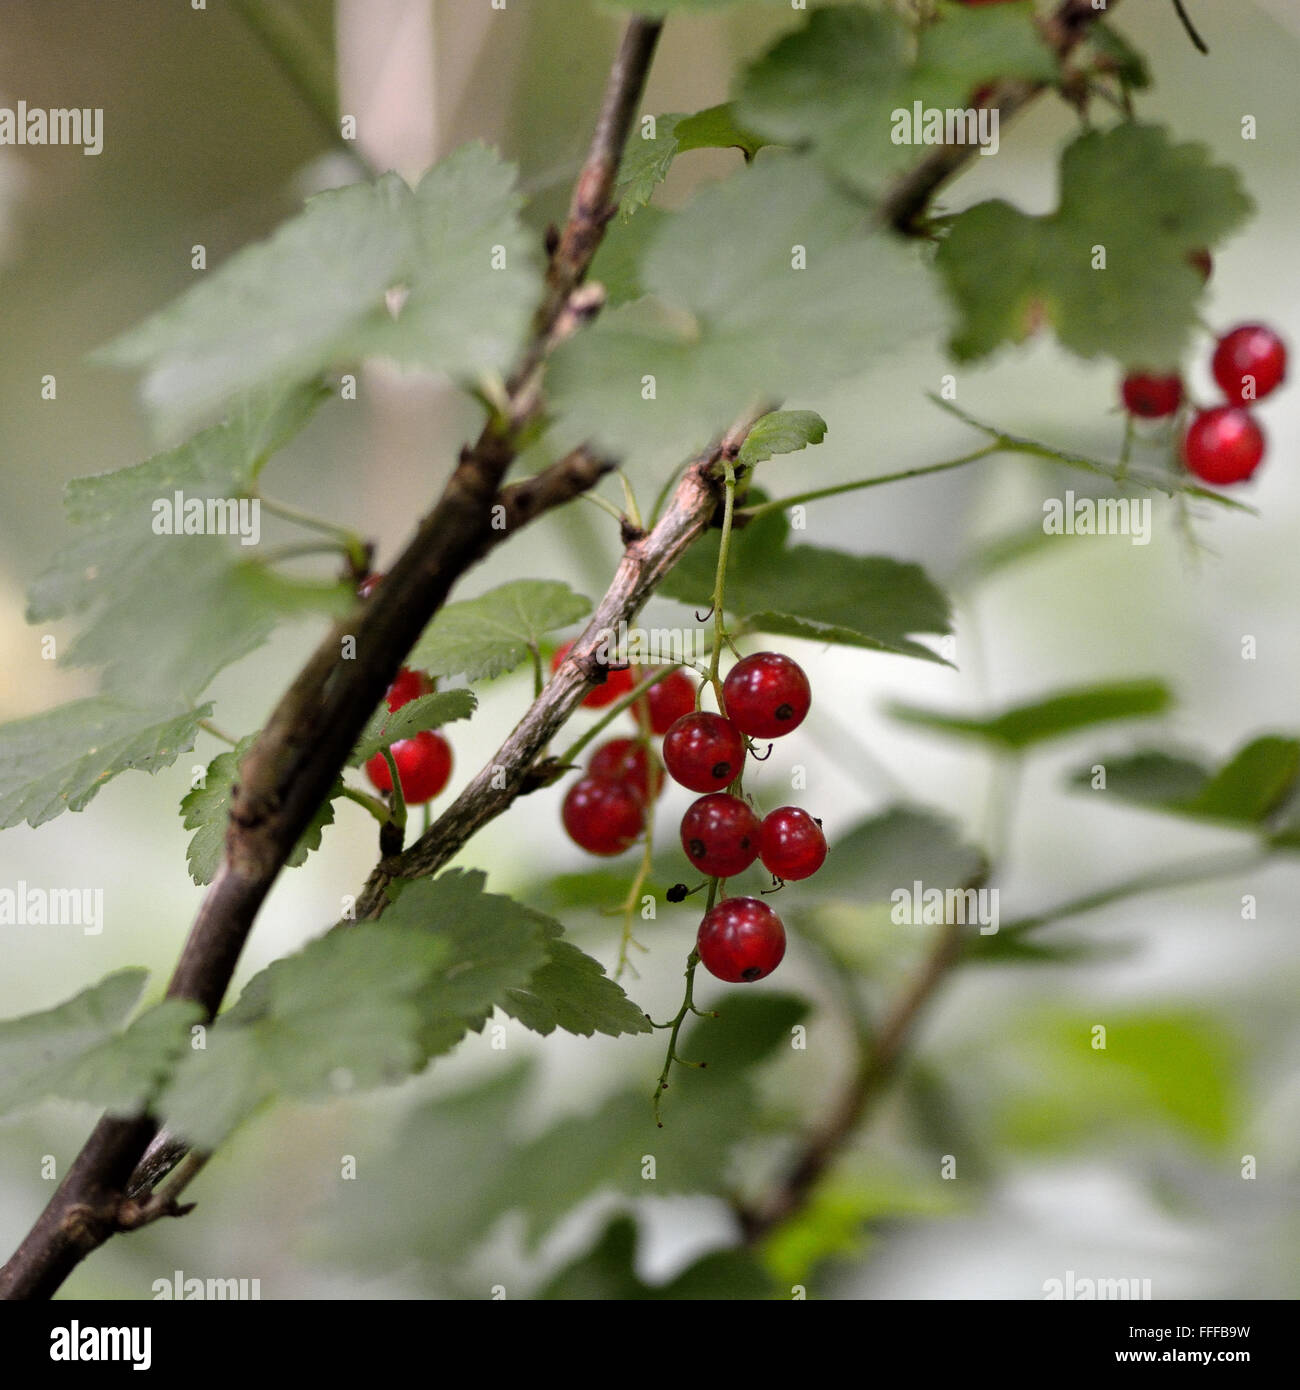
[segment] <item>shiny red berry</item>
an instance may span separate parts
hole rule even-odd
[[[588,775],[626,783],[634,788],[645,802],[651,801],[649,789],[652,780],[654,797],[661,796],[665,781],[662,767],[658,759],[640,740],[632,738],[618,738],[600,745],[593,753],[588,765]]]
[[[1219,485],[1239,482],[1251,477],[1264,455],[1265,441],[1261,429],[1248,412],[1235,406],[1220,406],[1200,412],[1191,422],[1183,442],[1183,456],[1187,467],[1195,475],[1206,482]]]
[[[1258,324],[1245,324],[1235,328],[1218,340],[1212,361],[1212,373],[1228,401],[1235,405],[1245,405],[1267,396],[1283,381],[1286,372],[1287,354],[1285,344],[1270,328]]]
[[[765,867],[777,878],[789,881],[807,879],[821,867],[827,855],[827,843],[820,824],[806,811],[799,807],[785,806],[772,811],[762,821],[760,831],[760,856]]]
[[[701,922],[697,936],[697,949],[702,964],[715,977],[730,983],[754,982],[772,973],[784,958],[786,943],[784,927],[778,915],[762,900],[750,897],[725,899],[709,911]]]
[[[436,731],[425,729],[409,739],[396,741],[391,748],[401,782],[403,797],[408,805],[418,805],[430,800],[441,792],[450,779],[453,763],[451,748],[446,739]],[[366,763],[365,770],[373,785],[382,792],[391,792],[392,782],[386,758],[379,752]]]
[[[759,852],[760,824],[751,808],[740,798],[724,793],[714,793],[697,799],[685,812],[681,825],[681,841],[687,857],[696,868],[710,876],[729,877],[741,872],[754,862]]]
[[[695,687],[689,678],[679,669],[649,689],[646,696],[651,729],[654,734],[661,735],[666,733],[676,720],[692,712],[695,708]]]
[[[810,685],[801,667],[790,658],[776,652],[762,652],[741,659],[731,670],[724,683],[724,696],[727,716],[741,733],[758,738],[774,738],[790,732],[800,724],[808,713],[811,701]]]
[[[745,745],[742,736],[731,721],[714,713],[693,711],[676,720],[664,736],[663,757],[669,772],[678,783],[696,792],[721,791],[740,774],[745,758]]]
[[[563,800],[562,821],[569,836],[582,848],[595,855],[614,856],[626,850],[641,833],[644,823],[644,803],[636,789],[625,782],[587,775],[572,784]]]
[[[584,707],[593,709],[606,707],[630,691],[635,683],[633,675],[629,668],[609,669],[606,680],[589,691],[582,701]],[[551,667],[553,672],[558,669],[574,644],[570,641],[559,648],[552,658]]]
[[[1124,378],[1121,388],[1121,396],[1126,410],[1132,415],[1142,418],[1154,419],[1171,415],[1176,412],[1183,399],[1183,382],[1177,374],[1167,375],[1141,372],[1131,372]]]
[[[390,711],[395,711],[413,699],[433,691],[433,684],[429,677],[423,673],[403,666],[386,692],[386,700]]]

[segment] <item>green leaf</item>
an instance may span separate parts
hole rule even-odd
[[[400,740],[408,739],[425,730],[437,729],[450,722],[470,718],[477,706],[477,698],[470,690],[458,689],[432,693],[412,699],[395,711],[390,711],[386,703],[381,704],[371,718],[349,757],[348,766],[360,766],[383,749]]]
[[[68,519],[82,530],[31,588],[28,619],[32,624],[78,615],[84,626],[61,660],[74,666],[102,666],[108,689],[139,693],[151,703],[194,701],[217,673],[261,644],[281,619],[311,611],[329,615],[345,612],[354,600],[348,585],[290,580],[256,562],[257,546],[243,544],[231,534],[168,534],[153,527],[176,523],[174,497],[180,492],[184,504],[220,502],[212,520],[232,530],[256,524],[248,495],[266,458],[306,421],[321,395],[314,387],[283,393],[264,393],[240,402],[228,421],[138,465],[102,475],[72,480],[65,492]]]
[[[278,961],[249,982],[238,1004],[209,1031],[207,1050],[188,1055],[160,1102],[169,1125],[199,1147],[212,1148],[255,1109],[280,1096],[315,1102],[342,1093],[394,1083],[454,1046],[468,1030],[479,1030],[506,989],[523,987],[547,960],[543,917],[501,896],[484,892],[482,873],[451,870],[434,879],[405,882],[380,923],[341,924],[294,955]]]
[[[755,1257],[743,1249],[712,1252],[695,1262],[666,1284],[652,1286],[640,1279],[635,1270],[637,1223],[629,1216],[617,1216],[608,1225],[594,1248],[559,1271],[535,1297],[544,1300],[608,1301],[613,1300],[657,1301],[662,1300],[765,1300],[774,1297],[772,1285]]]
[[[1015,752],[1103,723],[1162,714],[1173,704],[1170,690],[1159,680],[1147,679],[1101,684],[1057,693],[1045,698],[1009,708],[996,715],[983,718],[950,716],[898,703],[889,709],[893,717],[907,723],[955,735],[972,737]]]
[[[1213,163],[1202,145],[1174,143],[1163,127],[1126,122],[1111,129],[1088,131],[1069,144],[1061,160],[1059,209],[1045,216],[1028,216],[1003,201],[982,202],[953,219],[935,261],[962,319],[951,344],[960,360],[985,356],[1005,342],[1023,342],[1045,318],[1063,345],[1085,358],[1108,355],[1126,364],[1139,363],[1158,368],[1176,366],[1195,328],[1203,279],[1187,257],[1195,250],[1215,246],[1246,219],[1253,207],[1234,170]],[[1093,268],[1097,247],[1105,248],[1105,269]]]
[[[590,601],[559,581],[519,580],[503,584],[476,598],[448,605],[435,617],[408,659],[411,665],[436,677],[464,676],[471,681],[495,677],[517,668],[527,659],[530,646],[535,648],[544,634],[583,619],[591,610]]]
[[[729,103],[712,107],[692,115],[666,113],[655,118],[654,137],[647,136],[644,124],[629,137],[620,166],[615,194],[625,221],[648,203],[655,189],[666,177],[677,154],[707,148],[739,148],[749,161],[767,142],[741,127],[734,118],[734,106]]]
[[[917,101],[927,110],[970,109],[978,87],[999,77],[1051,83],[1056,75],[1055,63],[1033,21],[1033,5],[1026,1],[973,11],[957,5],[940,5],[938,20],[922,29],[914,56],[910,29],[898,15],[851,5],[812,9],[803,28],[779,39],[745,74],[737,104],[737,118],[771,140],[809,148],[834,176],[864,195],[874,195],[889,178],[916,162],[924,152],[924,132],[911,129]]]
[[[881,233],[870,234],[858,204],[828,181],[812,162],[785,152],[764,150],[743,173],[698,192],[686,209],[664,222],[648,247],[640,273],[647,297],[603,314],[593,326],[557,349],[548,378],[552,448],[563,449],[588,439],[619,457],[677,461],[729,426],[756,395],[792,396],[825,391],[831,382],[863,372],[878,354],[897,351],[900,324],[916,334],[938,328],[940,320],[929,277],[917,250]]]
[[[813,546],[789,544],[789,523],[781,512],[771,512],[759,516],[733,535],[724,606],[751,630],[883,651],[940,662],[944,659],[910,637],[918,633],[945,634],[951,629],[948,600],[918,566],[882,557],[865,557]],[[698,540],[669,575],[659,592],[700,609],[710,604],[720,539],[715,531]]]
[[[211,883],[223,857],[231,791],[239,764],[255,740],[256,734],[241,739],[235,748],[217,755],[208,765],[203,785],[192,789],[180,802],[183,828],[195,831],[187,849],[187,863],[192,880],[199,885]],[[318,810],[285,862],[289,868],[303,865],[309,854],[320,847],[323,829],[334,822],[332,799],[342,793],[342,781],[338,780]]]
[[[790,1043],[791,1029],[807,1015],[806,1003],[785,995],[736,996],[733,992],[719,1008],[722,1018],[697,1020],[678,1045],[680,1056],[708,1062],[707,1071],[676,1067],[662,1106],[663,1129],[656,1128],[651,1103],[651,1085],[641,1085],[610,1097],[588,1114],[566,1117],[532,1141],[515,1148],[503,1170],[496,1202],[499,1210],[522,1209],[535,1241],[570,1209],[597,1192],[611,1190],[630,1197],[644,1194],[643,1155],[656,1156],[655,1193],[718,1192],[726,1188],[730,1147],[753,1133],[756,1096],[749,1074],[775,1050]]]
[[[531,1030],[545,1036],[558,1028],[575,1035],[588,1037],[598,1032],[610,1036],[652,1032],[651,1026],[645,1014],[605,972],[603,965],[563,938],[560,924],[551,921],[544,929],[549,957],[524,987],[507,989],[499,1002],[501,1009]]]
[[[1217,770],[1211,771],[1194,759],[1152,750],[1108,760],[1100,758],[1071,777],[1073,786],[1092,787],[1092,765],[1105,767],[1105,791],[1158,811],[1245,827],[1260,826],[1294,794],[1300,781],[1300,740],[1278,736],[1264,736],[1248,742]]]
[[[827,425],[820,415],[812,411],[774,411],[760,418],[749,431],[738,457],[738,464],[751,466],[777,455],[800,451],[808,446],[821,443],[827,433]]]
[[[863,821],[831,844],[823,869],[803,886],[815,900],[836,899],[861,905],[887,901],[896,889],[921,881],[928,888],[960,888],[978,882],[988,870],[982,853],[964,840],[955,823],[932,812],[911,806],[896,806]]]
[[[7,828],[25,820],[33,829],[67,810],[81,811],[108,780],[129,769],[153,773],[171,764],[194,745],[199,721],[211,712],[211,705],[178,713],[143,708],[109,696],[96,696],[64,705],[45,713],[0,726],[0,827]]]
[[[606,311],[642,297],[646,292],[642,279],[643,266],[649,247],[673,215],[654,207],[646,207],[635,220],[611,223],[592,263],[588,280],[598,282],[606,289]]]
[[[1120,32],[1107,22],[1099,19],[1092,21],[1088,31],[1088,45],[1102,70],[1114,72],[1125,87],[1134,90],[1147,90],[1152,84],[1150,69],[1145,57],[1127,41]]]
[[[189,1001],[168,1000],[146,1011],[128,1027],[122,1028],[143,989],[149,973],[142,969],[127,969],[115,972],[56,1008],[0,1022],[0,1114],[52,1097],[100,1105],[117,1117],[138,1114],[150,1103],[184,1051],[189,1028],[203,1016],[201,1007]]]
[[[1000,1089],[994,1103],[1004,1135],[1014,1145],[1031,1149],[1076,1147],[1110,1139],[1132,1151],[1135,1129],[1169,1125],[1206,1145],[1219,1148],[1232,1136],[1237,1109],[1239,1049],[1217,1020],[1203,1013],[1171,1010],[1131,1016],[1101,1008],[1088,1015],[1035,1014],[1013,1028],[1009,1038],[1022,1054],[1014,1068],[1015,1084]],[[1094,1027],[1105,1026],[1105,1048],[1093,1047]]]
[[[169,429],[195,421],[233,394],[270,382],[298,382],[373,354],[462,379],[505,370],[524,334],[538,293],[537,265],[531,237],[520,225],[513,169],[483,145],[463,146],[431,169],[413,192],[396,174],[319,194],[267,240],[240,251],[169,306],[101,351],[102,361],[145,369],[144,398]],[[390,314],[385,294],[399,287],[406,293],[399,312]]]

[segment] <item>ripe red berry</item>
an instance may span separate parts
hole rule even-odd
[[[390,711],[396,711],[408,702],[433,690],[433,684],[428,675],[403,666],[388,688],[386,695],[386,700]]]
[[[724,981],[734,983],[757,981],[773,972],[783,959],[786,946],[785,932],[780,917],[764,902],[753,897],[728,898],[710,910],[701,922],[697,936],[697,948],[701,962],[710,973]]]
[[[1235,405],[1244,405],[1268,396],[1285,378],[1287,355],[1285,346],[1277,334],[1265,326],[1257,324],[1245,324],[1235,328],[1218,340],[1212,361],[1212,373],[1228,401]]]
[[[1159,418],[1171,415],[1177,410],[1183,398],[1183,382],[1178,374],[1166,375],[1143,372],[1130,372],[1122,381],[1121,394],[1124,406],[1130,414],[1143,418]]]
[[[677,670],[649,689],[646,698],[648,704],[650,724],[653,733],[659,735],[665,734],[675,721],[695,709],[695,686],[681,670]]]
[[[629,668],[613,668],[608,670],[607,680],[590,690],[581,702],[584,707],[593,709],[606,707],[630,691],[635,683],[632,672]],[[574,644],[570,641],[561,646],[552,657],[551,667],[553,672],[558,669]]]
[[[1248,412],[1235,406],[1219,406],[1199,413],[1191,422],[1183,442],[1183,458],[1189,470],[1204,481],[1220,485],[1243,481],[1252,475],[1263,457],[1265,442],[1261,429]]]
[[[437,731],[426,730],[418,733],[412,738],[395,742],[391,748],[401,782],[403,797],[408,805],[418,805],[430,800],[443,790],[450,778],[453,762],[451,749],[446,739]],[[379,752],[366,763],[365,770],[373,785],[382,792],[391,792],[392,782],[387,760]]]
[[[800,724],[808,713],[811,701],[810,685],[801,667],[790,658],[776,652],[761,652],[741,659],[731,670],[724,683],[724,697],[728,717],[741,733],[760,738],[774,738],[790,732]]]
[[[563,802],[562,819],[566,832],[580,847],[595,855],[613,856],[621,853],[631,845],[642,831],[644,823],[644,804],[637,790],[627,783],[587,774],[569,788]]]
[[[662,794],[665,779],[658,759],[640,740],[632,738],[619,738],[603,743],[594,751],[588,765],[588,775],[628,784],[639,794],[643,802],[651,801],[649,790],[652,780],[654,798]]]
[[[822,866],[827,854],[827,843],[820,824],[806,811],[799,807],[785,806],[772,811],[762,821],[760,831],[760,856],[765,867],[777,878],[792,881],[808,878]]]
[[[710,712],[694,711],[676,720],[664,737],[663,756],[669,772],[678,783],[696,792],[714,792],[726,788],[740,773],[746,756],[743,737],[730,720]]]
[[[740,798],[724,793],[714,793],[697,799],[685,812],[681,825],[681,841],[687,857],[696,868],[710,876],[729,877],[741,872],[754,862],[759,852],[760,823],[750,807]]]

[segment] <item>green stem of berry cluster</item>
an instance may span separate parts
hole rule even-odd
[[[670,1071],[674,1063],[703,1070],[708,1066],[706,1061],[697,1062],[682,1058],[677,1054],[676,1047],[683,1022],[691,1014],[701,1017],[718,1017],[715,1012],[697,1009],[693,1001],[693,989],[696,970],[700,961],[698,950],[692,949],[687,961],[685,976],[686,983],[683,1001],[675,1017],[662,1025],[652,1022],[652,1027],[671,1030],[664,1065],[656,1084],[653,1099],[654,1118],[658,1127],[663,1127],[660,1111],[662,1093],[668,1088]],[[713,907],[721,881],[715,878],[710,881],[706,912]]]
[[[643,951],[644,947],[633,936],[634,913],[643,887],[651,871],[654,846],[654,820],[653,809],[657,791],[655,779],[655,754],[652,747],[652,733],[648,707],[644,702],[633,706],[638,729],[637,740],[642,750],[647,777],[648,802],[641,860],[621,908],[622,926],[619,952],[614,978],[619,980],[625,970],[632,968],[628,953],[631,946]]]
[[[678,668],[678,664],[668,664],[655,669],[628,692],[606,708],[599,719],[558,756],[557,761],[564,766],[572,765],[580,753],[620,715],[644,696],[648,690],[669,676]]]

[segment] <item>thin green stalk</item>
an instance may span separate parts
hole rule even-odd
[[[392,784],[390,795],[392,800],[391,810],[388,820],[403,831],[407,823],[407,808],[399,774],[391,746],[386,746],[382,751],[388,768]]]
[[[238,740],[221,729],[210,720],[204,718],[197,721],[198,727],[207,732],[211,735],[233,747],[237,746]]]
[[[587,491],[579,494],[584,500],[606,512],[622,525],[625,518],[623,513],[612,503],[607,499],[593,492]]]
[[[390,809],[383,801],[356,788],[350,787],[345,785],[342,789],[341,796],[363,807],[381,824],[387,824],[392,818]]]
[[[725,701],[719,673],[721,655],[724,645],[729,645],[724,616],[725,585],[734,515],[736,477],[733,462],[725,454],[723,458],[725,487],[724,510],[712,600],[714,623],[714,639],[708,679],[714,690],[719,712],[725,715]]]
[[[257,499],[262,507],[273,515],[290,522],[332,537],[346,552],[359,572],[365,569],[367,557],[365,545],[361,537],[349,529],[277,500],[268,498],[259,494]]]
[[[1225,854],[1212,859],[1203,856],[1125,879],[1112,885],[1068,900],[1040,913],[1025,916],[1002,926],[999,935],[1020,935],[1063,919],[1084,914],[1114,903],[1145,894],[1230,876],[1259,867],[1270,858],[1266,850],[1257,849],[1247,853]]]
[[[806,493],[771,500],[740,509],[739,515],[749,519],[796,505],[896,482],[951,470],[991,456],[1001,451],[1002,444],[995,442],[978,450],[951,460],[810,491]]]
[[[598,720],[557,757],[558,762],[563,765],[572,764],[578,755],[626,709],[644,696],[648,690],[669,676],[678,666],[674,663],[657,668],[630,691],[606,708]]]

